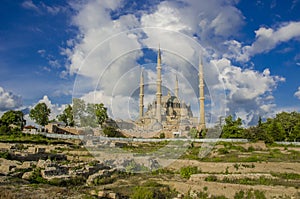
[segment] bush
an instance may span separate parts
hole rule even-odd
[[[251,189],[246,192],[245,192],[242,190],[238,192],[235,193],[234,198],[235,199],[249,199],[247,198],[252,199],[266,199],[266,195],[265,197],[264,192],[258,190],[254,190],[254,191]]]
[[[45,184],[49,182],[41,176],[41,169],[35,169],[29,179],[29,180],[31,183],[35,183],[40,184],[40,183]]]
[[[207,177],[206,176],[205,181],[212,182],[216,182],[217,181],[217,177],[215,175],[211,175]]]
[[[96,185],[101,185],[110,184],[114,182],[115,180],[115,178],[111,177],[104,177],[102,178],[98,178],[94,179],[93,184]]]
[[[160,133],[159,138],[161,139],[165,138],[165,133]]]
[[[188,179],[189,179],[192,174],[194,174],[199,173],[198,168],[195,166],[191,167],[193,166],[189,166],[187,167],[183,167],[180,169],[180,173],[181,177]]]
[[[9,127],[5,125],[1,125],[0,128],[0,134],[3,135],[8,134],[10,132],[10,128]]]
[[[146,187],[142,187],[138,186],[139,187],[135,187],[133,194],[131,196],[132,199],[152,199],[154,198],[154,194],[152,190],[150,188]]]
[[[114,127],[106,126],[105,128],[104,126],[103,133],[108,137],[124,137],[124,135],[115,128]]]
[[[222,155],[227,154],[229,153],[228,149],[224,148],[219,148],[218,151],[219,154],[224,154]]]
[[[0,152],[0,158],[9,159],[11,159],[11,156],[9,152],[7,151],[3,152]]]
[[[85,184],[86,179],[82,176],[78,176],[68,179],[61,179],[55,178],[49,181],[48,183],[55,186],[67,187],[70,186],[76,186]]]
[[[154,181],[151,180],[146,182],[141,186],[138,186],[134,187],[133,192],[130,198],[135,199],[144,199],[163,198],[174,198],[174,197],[177,193],[169,188],[169,186],[160,184]]]

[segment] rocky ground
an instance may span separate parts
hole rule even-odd
[[[102,154],[98,149],[96,155],[81,145],[66,143],[48,145],[44,144],[8,143],[0,143],[1,156],[0,161],[0,198],[135,198],[139,192],[153,191],[155,198],[217,198],[247,198],[264,198],[300,198],[300,153],[299,147],[289,146],[267,146],[263,143],[252,143],[236,144],[218,143],[206,157],[201,158],[197,156],[201,150],[201,144],[191,144],[180,158],[172,161],[167,167],[161,168],[162,160],[158,158],[135,158],[141,153],[141,149],[151,151],[158,150],[166,145],[139,143],[106,143],[107,146],[131,152],[135,154],[130,156],[109,157],[99,158]]]

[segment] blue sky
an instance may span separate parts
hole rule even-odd
[[[40,100],[46,101],[56,114],[61,111],[64,104],[71,103],[74,92],[86,98],[93,96],[93,100],[102,101],[108,104],[113,101],[117,110],[121,109],[122,103],[127,104],[129,94],[138,86],[138,78],[133,79],[139,71],[136,65],[155,63],[155,54],[159,42],[162,49],[166,80],[171,85],[175,81],[167,73],[168,65],[187,80],[191,72],[182,60],[188,60],[195,65],[199,54],[196,48],[181,40],[183,35],[196,41],[201,47],[207,72],[207,86],[212,93],[222,85],[227,95],[225,101],[217,100],[213,103],[224,103],[225,114],[233,114],[240,117],[250,124],[255,124],[259,115],[271,116],[281,111],[300,111],[300,0],[259,0],[255,1],[241,0],[207,1],[203,0],[151,1],[92,0],[88,1],[47,1],[31,0],[17,1],[3,0],[0,9],[0,68],[0,111],[30,107]],[[150,83],[155,77],[154,66],[145,65],[146,78]],[[191,79],[184,87],[186,92],[181,92],[188,99],[193,98],[188,86],[193,84]],[[219,74],[212,73],[209,67],[218,68]],[[181,67],[176,66],[175,61],[181,62]],[[154,32],[148,27],[160,29]],[[154,92],[149,85],[149,93]],[[208,95],[208,103],[213,104]],[[114,63],[105,68],[114,59]],[[150,96],[145,102],[151,102]],[[113,88],[115,93],[108,93]],[[214,82],[217,78],[221,82]],[[113,114],[125,114],[122,112]],[[191,103],[196,105],[197,101]],[[105,73],[105,77],[100,76]]]

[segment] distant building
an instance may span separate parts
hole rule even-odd
[[[131,135],[134,137],[147,137],[147,134],[154,132],[161,133],[161,132],[165,133],[167,137],[171,137],[186,136],[191,128],[196,128],[200,131],[206,128],[205,122],[204,99],[204,91],[203,68],[202,59],[199,65],[199,89],[200,97],[199,95],[200,111],[200,122],[198,118],[193,116],[190,104],[186,104],[183,100],[180,100],[178,96],[179,91],[178,80],[176,76],[175,94],[174,96],[169,93],[164,96],[162,95],[161,60],[161,53],[159,48],[157,59],[157,85],[156,98],[153,102],[149,104],[146,111],[144,113],[144,80],[143,71],[141,72],[140,81],[139,108],[139,118],[135,121],[116,121],[121,131],[127,135]]]

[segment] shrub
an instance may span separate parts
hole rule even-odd
[[[180,173],[181,177],[188,179],[189,179],[192,174],[194,174],[199,173],[198,168],[195,166],[190,166],[186,167],[182,167],[180,170]]]
[[[132,199],[152,199],[154,198],[154,194],[152,190],[150,188],[146,187],[141,187],[139,186],[135,188],[133,194],[131,196]]]
[[[251,152],[255,151],[255,150],[253,146],[249,146],[251,147],[248,147],[247,152]]]
[[[162,198],[174,198],[174,197],[177,193],[177,192],[170,189],[169,186],[160,184],[154,181],[151,180],[146,182],[143,185],[134,187],[133,192],[130,198],[135,199],[143,199]]]
[[[55,186],[59,186],[63,187],[74,186],[83,185],[85,183],[86,179],[82,176],[78,176],[68,179],[63,179],[55,178],[49,181],[48,183]]]
[[[94,179],[93,184],[96,185],[101,185],[110,184],[114,182],[115,180],[115,178],[109,177],[104,177],[102,178],[98,178]]]
[[[49,182],[41,176],[41,169],[39,168],[40,169],[35,169],[29,179],[30,182],[33,183],[37,183],[37,184],[41,183],[45,184]]]
[[[5,125],[1,125],[0,128],[0,134],[3,135],[8,134],[10,132],[10,128],[9,127]]]
[[[224,148],[219,148],[218,151],[219,154],[228,154],[229,153],[228,149]]]
[[[237,172],[238,170],[240,165],[236,163],[233,165],[236,170]]]
[[[205,181],[212,182],[216,182],[217,180],[217,176],[213,175],[209,175],[209,176],[205,178]]]
[[[124,135],[115,128],[114,127],[106,126],[105,128],[104,126],[103,132],[106,136],[111,137],[124,137]]]
[[[7,151],[3,152],[0,152],[0,158],[9,159],[11,159],[11,156],[9,152]]]
[[[247,198],[252,199],[266,199],[266,195],[265,197],[264,192],[258,190],[254,190],[254,191],[251,189],[246,192],[242,191],[244,190],[240,190],[240,191],[235,193],[234,198],[235,199],[249,199]]]
[[[239,190],[241,191],[235,193],[234,198],[235,199],[244,199],[244,196],[245,194],[243,190]]]

